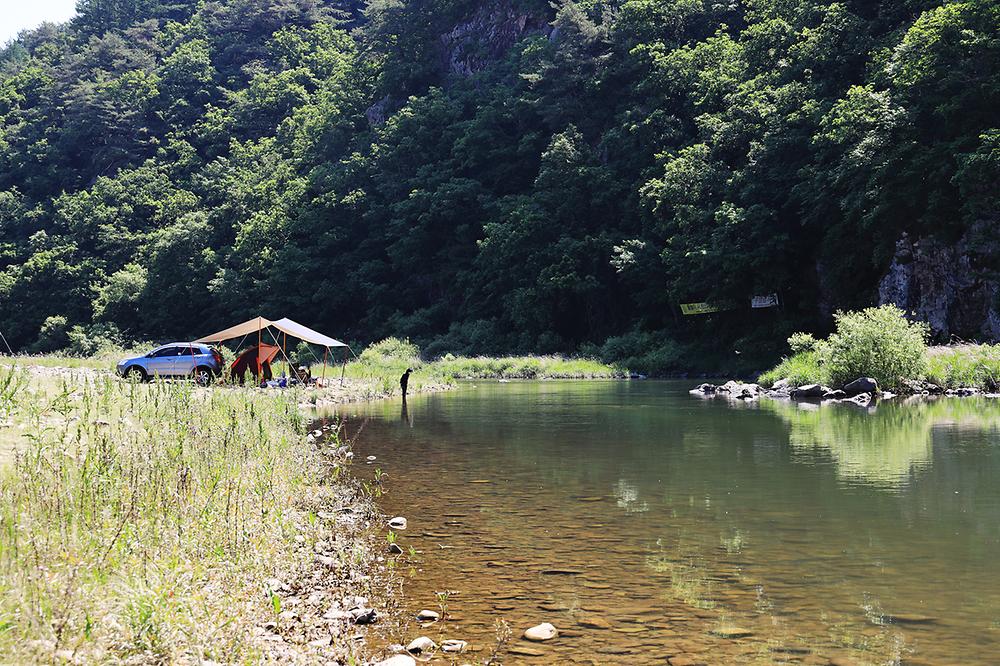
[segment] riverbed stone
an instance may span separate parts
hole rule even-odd
[[[559,633],[555,626],[549,623],[545,622],[525,630],[523,637],[528,640],[538,642],[546,641],[557,637]]]
[[[395,543],[391,543],[388,548],[389,554],[403,554],[403,549],[399,545]]]
[[[407,518],[400,516],[398,516],[393,518],[388,521],[388,526],[393,529],[404,530],[407,528]]]
[[[467,648],[468,644],[466,641],[455,639],[446,639],[441,643],[441,648],[444,652],[453,653],[461,653]]]
[[[613,628],[612,627],[611,623],[605,619],[600,617],[594,617],[590,618],[584,618],[578,621],[578,624],[582,627],[590,629],[599,629],[604,630]]]
[[[420,636],[409,643],[406,647],[407,652],[417,654],[431,652],[437,648],[437,644],[431,639],[425,636]]]
[[[709,633],[720,638],[735,639],[748,637],[753,635],[753,631],[741,627],[727,625],[725,626],[717,627],[709,631]]]
[[[416,666],[416,660],[408,655],[398,654],[390,657],[382,661],[377,662],[372,666]]]
[[[423,609],[418,612],[416,616],[417,620],[423,622],[431,622],[436,621],[440,618],[440,614],[435,611],[427,609]]]
[[[364,607],[358,607],[350,610],[354,623],[360,625],[365,625],[374,623],[377,619],[378,615],[375,609]]]
[[[863,393],[877,394],[879,390],[878,382],[874,378],[868,377],[861,377],[845,385],[843,389],[847,397],[853,397]]]

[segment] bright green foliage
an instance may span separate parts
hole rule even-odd
[[[792,388],[813,383],[828,384],[830,380],[827,370],[820,362],[819,354],[813,351],[797,352],[789,357],[784,358],[777,366],[761,374],[756,381],[763,386],[769,387],[781,380],[787,380],[788,386]]]
[[[840,386],[863,376],[875,378],[881,387],[892,389],[898,388],[903,380],[923,378],[925,370],[925,357],[928,328],[925,323],[908,321],[903,311],[893,306],[883,306],[856,312],[835,314],[836,330],[819,348],[820,358],[833,385]]]
[[[1000,345],[961,345],[957,347],[937,348],[932,349],[927,358],[927,380],[944,388],[974,387],[994,392],[1000,390]]]
[[[31,349],[48,317],[66,317],[66,329],[113,323],[127,339],[193,337],[253,314],[290,315],[336,336],[365,342],[398,335],[418,341],[430,355],[593,352],[638,371],[670,372],[692,361],[687,349],[713,349],[751,367],[778,351],[758,341],[784,339],[792,330],[828,328],[816,304],[849,310],[868,306],[901,232],[954,239],[999,220],[1000,8],[995,0],[792,1],[727,3],[688,0],[480,3],[464,0],[325,2],[318,0],[83,0],[69,26],[28,31],[0,52],[0,320],[13,347]],[[678,302],[734,302],[740,309],[703,317],[675,317]],[[748,310],[751,295],[781,293],[781,313]]]

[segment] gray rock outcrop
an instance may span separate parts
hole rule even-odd
[[[1000,280],[986,268],[1000,251],[1000,235],[983,223],[970,229],[957,243],[949,245],[935,238],[914,239],[904,234],[897,242],[892,262],[879,284],[879,303],[896,305],[919,320],[927,321],[935,338],[943,340],[953,337],[1000,340],[1000,312],[998,306],[1000,291]]]

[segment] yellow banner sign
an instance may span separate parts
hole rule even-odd
[[[685,315],[691,315],[706,314],[720,311],[726,308],[721,306],[712,304],[705,302],[699,303],[684,303],[680,304],[681,311]]]

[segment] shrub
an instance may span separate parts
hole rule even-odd
[[[600,348],[599,353],[601,360],[621,368],[654,376],[666,374],[682,365],[683,351],[677,343],[662,333],[652,332],[633,331],[620,336],[608,338]]]
[[[93,356],[106,351],[119,349],[124,346],[121,334],[116,325],[109,323],[99,323],[85,327],[78,325],[72,327],[68,333],[69,343],[65,351],[70,355],[84,357]]]
[[[402,339],[390,337],[371,345],[362,352],[359,358],[361,362],[372,365],[395,364],[400,363],[418,365],[420,352],[419,347],[408,339]]]
[[[36,344],[34,345],[35,351],[42,352],[51,352],[65,348],[69,344],[68,327],[68,322],[65,316],[57,315],[47,317],[44,321],[41,327]]]
[[[900,309],[891,304],[849,313],[838,312],[835,316],[836,330],[819,349],[820,361],[826,370],[833,385],[840,386],[862,376],[874,377],[883,388],[897,389],[903,380],[923,378],[926,368],[926,340],[930,329],[925,323],[908,321]]]
[[[803,332],[795,332],[787,340],[790,348],[794,355],[803,352],[812,352],[817,350],[817,346],[819,342],[812,334]]]
[[[822,364],[821,351],[825,343],[816,339],[812,334],[803,332],[796,332],[786,339],[793,355],[784,358],[778,365],[760,375],[757,382],[765,386],[773,386],[775,382],[785,379],[790,387],[796,387],[812,383],[826,384],[830,382],[827,370]]]

